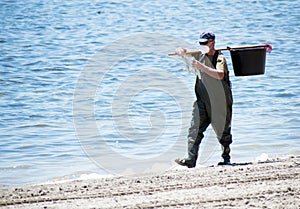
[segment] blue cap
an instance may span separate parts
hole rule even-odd
[[[209,32],[203,32],[200,36],[199,42],[202,43],[206,42],[210,40],[215,40],[215,35],[213,33]]]

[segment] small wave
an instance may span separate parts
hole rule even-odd
[[[14,166],[2,166],[0,167],[0,171],[7,170],[24,170],[32,168],[32,166],[30,165],[16,165]]]
[[[111,174],[109,174],[103,175],[95,173],[92,173],[88,174],[84,174],[80,175],[78,179],[76,180],[86,180],[95,179],[106,178],[110,178],[115,176]]]
[[[35,124],[31,125],[24,125],[16,127],[18,128],[34,128],[32,127],[39,128],[52,127],[52,126],[45,124]]]
[[[0,92],[0,96],[9,95],[11,93],[9,92]],[[1,79],[0,81],[1,83]]]
[[[31,66],[38,65],[44,63],[41,61],[37,61],[33,62],[29,62],[23,65],[24,66]]]
[[[115,176],[111,174],[107,174],[89,173],[84,173],[79,175],[71,175],[60,177],[58,177],[52,180],[41,184],[54,184],[70,182],[77,181],[89,180],[105,178],[110,178],[115,177]]]
[[[279,93],[275,95],[275,97],[286,98],[288,98],[296,96],[296,94],[292,93]]]

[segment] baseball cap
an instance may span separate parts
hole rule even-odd
[[[199,42],[202,43],[206,42],[210,40],[215,40],[215,35],[211,32],[203,32],[200,36]]]

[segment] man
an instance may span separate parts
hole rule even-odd
[[[204,137],[204,133],[208,126],[211,124],[217,136],[219,142],[222,146],[222,154],[223,162],[220,162],[219,165],[226,165],[230,164],[230,148],[229,146],[232,142],[231,128],[232,108],[232,99],[231,84],[229,78],[229,74],[225,57],[220,52],[215,49],[215,35],[210,32],[205,32],[200,35],[199,45],[206,45],[209,49],[209,52],[205,54],[197,53],[191,55],[195,58],[192,62],[192,65],[195,70],[198,70],[201,76],[197,75],[195,87],[196,100],[193,107],[193,115],[188,135],[188,157],[181,159],[176,159],[175,162],[182,166],[186,166],[189,168],[195,167],[198,156],[199,145]],[[186,48],[180,48],[175,51],[178,56],[185,56],[189,54]]]

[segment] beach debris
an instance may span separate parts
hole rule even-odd
[[[262,153],[260,156],[256,157],[255,161],[256,163],[261,162],[266,162],[269,158],[269,157],[266,153]]]

